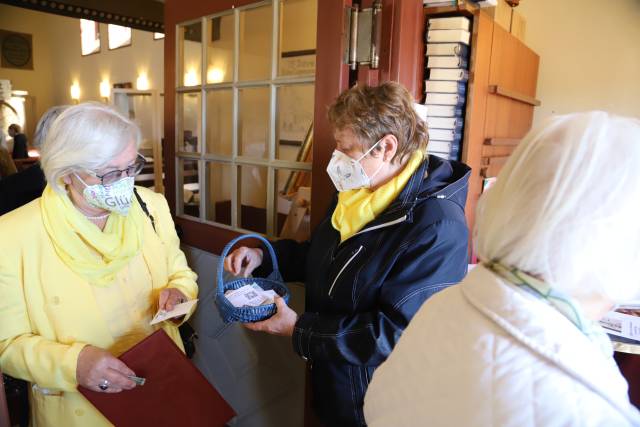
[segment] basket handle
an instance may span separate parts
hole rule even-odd
[[[230,241],[224,248],[221,254],[219,261],[217,274],[218,276],[218,294],[224,294],[224,261],[235,244],[242,240],[251,238],[260,240],[265,245],[268,250],[272,260],[273,271],[270,277],[278,281],[282,281],[282,278],[278,268],[278,264],[275,252],[270,242],[262,236],[255,234],[245,234],[247,235],[242,235]]]

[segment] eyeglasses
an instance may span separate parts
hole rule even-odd
[[[138,175],[142,170],[146,162],[145,158],[140,154],[138,154],[134,164],[130,166],[125,169],[111,171],[103,175],[99,175],[91,171],[88,171],[89,174],[101,180],[101,185],[108,186],[113,184],[121,179],[123,173],[126,173],[126,176],[130,177],[134,177]]]

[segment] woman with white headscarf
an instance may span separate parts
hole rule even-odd
[[[626,383],[613,360],[611,343],[596,321],[618,303],[640,296],[636,270],[640,264],[640,121],[598,112],[556,116],[524,138],[499,175],[496,183],[479,201],[474,247],[481,262],[459,285],[443,290],[427,301],[413,319],[387,361],[375,373],[365,400],[365,414],[369,427],[400,426],[621,426],[640,425],[640,416],[628,400]]]

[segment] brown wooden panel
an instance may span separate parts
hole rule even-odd
[[[331,202],[335,190],[326,172],[326,168],[335,147],[333,132],[328,120],[327,113],[328,108],[342,91],[348,88],[349,77],[348,68],[343,62],[343,35],[345,14],[344,8],[352,5],[351,0],[323,0],[318,2],[317,42],[315,96],[312,180],[312,191],[311,226],[312,230],[323,220]]]
[[[424,53],[425,49],[423,40],[424,28],[423,4],[421,0],[383,0],[382,15],[380,69],[380,81],[396,81],[406,86],[417,101],[421,100],[423,96]]]
[[[487,138],[484,143],[485,145],[502,146],[517,146],[520,141],[520,139],[514,138]]]
[[[535,106],[540,106],[541,102],[534,98],[527,95],[521,94],[515,91],[509,90],[501,86],[495,85],[490,85],[489,88],[490,93],[505,97],[520,102],[530,105]]]
[[[504,163],[500,164],[499,163],[495,164],[492,164],[482,167],[481,171],[480,175],[481,173],[482,178],[494,177],[498,175],[504,165]]]
[[[483,157],[481,162],[482,166],[498,165],[503,166],[509,158],[509,156],[505,156],[501,157]]]
[[[502,157],[509,156],[513,151],[515,147],[511,146],[496,146],[484,145],[482,148],[482,157]]]
[[[454,6],[444,6],[430,7],[424,8],[425,16],[429,15],[450,16],[457,16],[461,15],[469,17],[473,17],[478,10],[478,6],[477,6],[470,2],[462,2],[464,3]]]
[[[498,25],[494,30],[491,57],[489,84],[499,86],[505,90],[510,91],[534,98],[536,94],[537,80],[539,61],[539,56],[523,43],[512,35],[506,30]]]
[[[489,86],[498,86],[503,93],[517,94],[535,100],[538,73],[539,57],[529,48],[500,26],[495,26],[492,43]],[[529,130],[532,125],[534,106],[511,98],[496,94],[489,94],[486,105],[487,113],[485,128],[485,134],[498,138],[522,138]]]
[[[486,105],[488,94],[489,69],[493,30],[494,26],[492,18],[482,11],[478,11],[474,14],[472,31],[470,68],[472,72],[468,87],[467,106],[463,146],[462,161],[472,168],[469,184],[469,193],[466,206],[466,214],[468,225],[473,230],[476,204],[482,190],[482,178],[480,174],[482,152],[482,148],[485,137],[485,127]]]

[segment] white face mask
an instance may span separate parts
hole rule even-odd
[[[344,153],[336,149],[333,153],[326,170],[334,185],[339,192],[347,191],[362,188],[371,188],[371,181],[378,173],[384,165],[384,161],[380,166],[371,176],[368,176],[360,162],[365,156],[375,148],[382,139],[380,139],[366,152],[360,158],[356,160],[350,157]]]
[[[134,185],[135,177],[126,177],[108,186],[100,184],[90,185],[86,184],[77,174],[75,174],[85,187],[82,194],[89,204],[95,207],[115,212],[123,216],[127,215],[133,201]]]

